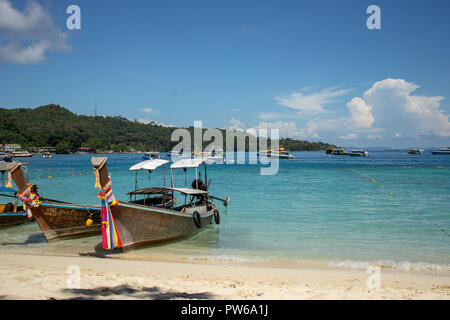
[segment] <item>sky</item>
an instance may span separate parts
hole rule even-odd
[[[419,1],[379,1],[373,0],[319,1],[170,1],[134,0],[128,1],[0,0],[0,108],[33,108],[51,103],[58,104],[78,114],[94,115],[94,104],[98,115],[118,115],[134,120],[186,127],[201,119],[205,128],[267,129],[278,128],[282,137],[327,142],[345,146],[432,147],[450,147],[450,39],[450,2],[445,0]],[[67,20],[72,14],[65,11],[73,3],[80,8],[80,29],[68,29]],[[371,4],[380,7],[380,29],[369,29],[366,22],[372,14],[365,11]]]

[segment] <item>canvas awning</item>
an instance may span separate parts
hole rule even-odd
[[[154,170],[159,167],[169,162],[168,160],[162,159],[149,159],[151,160],[146,160],[136,164],[129,168],[130,171],[137,170]]]
[[[160,188],[156,187],[149,187],[151,188],[146,188],[133,191],[132,191],[126,194],[131,195],[140,195],[159,194],[163,194],[167,193],[172,190],[169,188],[164,187]]]
[[[174,163],[170,166],[171,169],[182,168],[197,168],[206,160],[204,159],[196,158],[192,159],[191,158],[187,159],[183,159],[178,161]]]
[[[204,194],[208,194],[208,192],[206,191],[201,190],[197,189],[185,188],[171,188],[171,190],[182,193],[182,194],[193,195]]]

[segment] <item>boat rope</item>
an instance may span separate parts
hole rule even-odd
[[[437,224],[432,222],[426,217],[423,218],[430,224],[433,225],[440,231],[449,237],[450,237],[450,234],[441,226]]]
[[[359,175],[373,183],[375,183],[377,182],[373,179],[351,168],[348,168],[348,170],[353,172]],[[382,191],[386,193],[386,191],[385,190],[383,185],[379,185],[380,189],[382,189]],[[392,196],[392,193],[390,192],[386,194],[388,194],[390,196]]]
[[[432,222],[426,217],[423,218],[430,224],[435,226],[438,230],[442,232],[446,235],[450,237],[450,234],[441,226],[437,224]],[[349,168],[347,169],[358,174],[372,182],[372,183],[376,183],[375,180],[369,177],[364,175],[364,174],[357,171],[353,169]],[[385,193],[384,187],[381,184],[380,187]],[[389,193],[389,195],[392,195],[392,193]],[[406,169],[406,166],[405,167]]]

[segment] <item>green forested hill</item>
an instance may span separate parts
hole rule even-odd
[[[91,116],[77,115],[58,105],[47,105],[32,109],[21,108],[15,109],[6,109],[0,108],[0,143],[17,143],[25,147],[38,147],[49,146],[56,147],[58,153],[65,153],[73,151],[80,147],[89,147],[98,150],[130,151],[131,149],[143,151],[153,150],[158,151],[168,151],[178,142],[171,142],[171,134],[176,128],[163,126],[152,123],[146,124],[120,117]],[[324,150],[331,145],[320,142],[316,143],[289,139],[280,139],[280,144],[290,151],[317,150]],[[193,132],[192,126],[189,131]]]

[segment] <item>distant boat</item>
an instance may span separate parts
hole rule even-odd
[[[278,151],[274,151],[270,149],[264,151],[260,151],[259,153],[259,157],[260,156],[271,158],[287,159],[291,160],[295,159],[295,156],[291,154],[283,147],[279,147],[279,149]]]
[[[219,163],[223,162],[224,158],[223,152],[222,148],[215,146],[209,149],[211,150],[206,152],[201,152],[197,150],[195,150],[192,154],[193,158],[196,159],[201,159],[205,160],[208,164],[215,163]]]
[[[325,152],[327,153],[325,154],[332,154],[335,149],[330,147],[331,148],[327,148]]]
[[[365,150],[352,150],[348,152],[348,155],[353,156],[369,156],[369,153]]]
[[[431,152],[436,155],[437,154],[450,154],[450,147],[446,147],[448,148],[439,149],[434,151]]]
[[[51,158],[52,156],[50,152],[46,152],[42,154],[42,157],[45,158]]]
[[[11,154],[8,156],[13,157],[32,157],[32,154],[25,150],[21,151],[15,151]]]
[[[408,151],[408,154],[423,154],[421,153],[425,150],[421,149],[412,149]]]
[[[346,149],[342,148],[338,148],[334,149],[331,153],[331,154],[336,155],[345,155],[347,153]]]
[[[161,158],[159,156],[159,152],[146,152],[143,157],[143,159],[148,160],[153,159],[157,159]]]
[[[183,151],[181,150],[178,152],[172,150],[172,151],[167,152],[167,156],[171,158],[175,159],[176,162],[178,159],[190,158],[191,156],[191,154],[189,153],[183,153]]]

